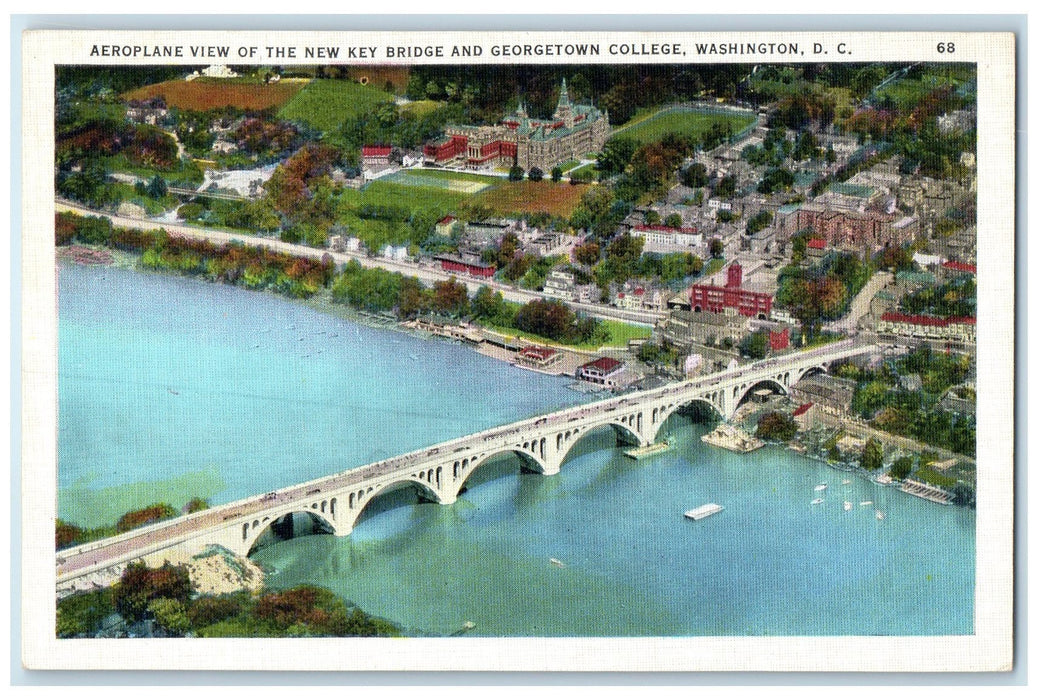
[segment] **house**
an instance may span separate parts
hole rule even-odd
[[[390,157],[392,150],[392,146],[381,146],[367,145],[362,147],[362,167],[365,172],[377,173],[390,168]]]
[[[576,288],[575,275],[571,272],[566,271],[562,269],[551,269],[546,277],[543,290],[545,294],[551,296],[569,300],[575,299],[576,295]]]
[[[790,343],[790,330],[788,326],[780,331],[769,331],[769,346],[772,352],[780,351],[788,348]]]
[[[441,269],[445,271],[469,275],[480,278],[488,279],[493,277],[496,271],[495,265],[485,263],[475,256],[466,256],[438,255],[433,258],[440,263]]]
[[[577,368],[577,378],[586,382],[614,388],[620,385],[620,378],[625,368],[624,363],[616,359],[602,356]]]
[[[451,215],[447,215],[437,222],[435,226],[435,231],[438,236],[447,237],[451,235],[454,224],[460,221]],[[464,223],[460,224],[464,229]]]
[[[562,356],[558,351],[552,348],[536,346],[527,346],[518,351],[515,358],[515,364],[525,368],[543,371],[561,362]]]
[[[944,318],[922,315],[913,315],[896,312],[888,312],[881,315],[877,330],[881,334],[929,340],[947,341],[971,344],[976,344],[976,317],[950,317]]]

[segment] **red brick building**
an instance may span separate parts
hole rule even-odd
[[[464,274],[487,279],[492,278],[496,271],[496,266],[484,263],[478,260],[467,260],[453,256],[443,255],[439,255],[434,257],[440,264],[442,270],[449,272]]]
[[[743,316],[763,318],[770,316],[773,299],[771,295],[742,287],[742,266],[734,262],[727,270],[727,281],[724,287],[706,283],[694,284],[691,289],[690,302],[693,311],[706,311],[721,313],[728,309],[734,310]]]

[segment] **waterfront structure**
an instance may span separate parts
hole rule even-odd
[[[722,286],[712,282],[692,284],[689,302],[693,311],[708,311],[720,313],[727,309],[736,311],[743,316],[765,319],[769,317],[773,300],[771,295],[742,287],[743,267],[738,263],[733,263],[728,267],[726,283]]]
[[[552,348],[537,346],[529,346],[521,349],[516,355],[515,364],[522,367],[543,371],[548,369],[556,365],[562,360],[562,356],[560,352]]]
[[[624,363],[616,359],[608,357],[600,357],[577,368],[577,379],[591,383],[612,388],[619,386],[620,376],[623,372],[625,367]]]
[[[490,458],[510,451],[523,457],[531,468],[547,475],[558,473],[567,455],[583,436],[600,427],[612,426],[621,437],[642,447],[653,443],[669,417],[680,408],[696,403],[710,407],[727,420],[746,397],[763,384],[786,392],[806,374],[824,369],[836,361],[879,352],[876,346],[843,342],[702,376],[682,382],[571,407],[486,430],[381,461],[162,522],[116,536],[66,549],[57,553],[57,585],[65,591],[101,571],[117,572],[132,561],[176,547],[199,552],[215,544],[244,557],[249,553],[261,535],[269,529],[287,530],[297,513],[313,518],[337,536],[348,536],[365,508],[381,493],[412,483],[429,499],[446,505],[455,502],[470,475]]]
[[[556,166],[601,150],[609,136],[608,113],[589,105],[575,105],[570,102],[566,83],[563,79],[557,106],[551,118],[546,120],[530,118],[522,102],[514,114],[505,117],[500,124],[491,126],[447,125],[444,138],[426,145],[423,152],[427,163],[443,166],[450,165],[472,168],[517,166],[526,171],[536,167],[546,174]]]

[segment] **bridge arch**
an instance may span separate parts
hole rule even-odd
[[[518,446],[506,446],[490,450],[473,458],[454,463],[454,482],[449,491],[445,493],[445,503],[453,502],[465,487],[470,477],[481,467],[495,457],[508,454],[512,454],[520,458],[520,469],[546,474],[549,470],[545,460],[530,450],[530,444],[526,443],[526,447]],[[546,437],[542,437],[534,441],[539,450],[542,443],[546,446],[550,443]]]
[[[338,532],[333,514],[327,510],[330,503],[333,499],[325,499],[309,507],[297,505],[276,513],[255,517],[242,524],[240,534],[241,540],[239,550],[244,557],[250,555],[260,539],[265,533],[279,527],[290,526],[294,527],[294,516],[305,514],[322,529],[333,535]],[[325,506],[325,512],[319,511],[322,501]],[[292,518],[286,521],[287,516]]]
[[[660,432],[669,418],[682,409],[698,405],[705,407],[715,414],[718,418],[723,420],[725,415],[716,400],[720,398],[721,391],[713,391],[704,396],[682,399],[678,399],[654,409],[656,416],[653,422],[653,429],[649,438],[649,442],[655,442]]]
[[[445,503],[441,492],[434,487],[429,479],[437,474],[442,477],[444,467],[437,467],[430,469],[424,470],[418,474],[396,479],[383,485],[359,490],[348,495],[348,507],[344,511],[338,532],[351,533],[362,515],[374,501],[381,497],[406,488],[413,487],[419,501],[426,501],[438,503]]]
[[[733,411],[743,404],[752,391],[759,387],[766,386],[770,388],[777,388],[781,394],[788,395],[789,391],[789,384],[783,382],[783,379],[788,377],[790,373],[784,373],[772,378],[765,378],[742,384],[737,387],[737,392],[733,396]]]
[[[568,436],[562,441],[560,447],[556,454],[554,463],[558,468],[563,464],[575,447],[592,434],[598,434],[602,429],[611,428],[618,442],[625,439],[640,447],[649,443],[641,434],[642,426],[647,423],[644,409],[640,409],[629,414],[611,419],[593,427],[585,427],[564,434]]]

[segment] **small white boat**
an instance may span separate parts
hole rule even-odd
[[[815,486],[814,489],[816,491],[822,491],[826,489],[827,488],[827,484],[826,483],[822,483]]]
[[[564,568],[565,564],[560,560],[556,558],[550,558],[550,564],[559,568]]]
[[[851,483],[851,480],[847,479],[842,480],[842,482],[843,485],[847,485]]]
[[[696,508],[685,512],[684,517],[694,520],[699,520],[722,511],[724,507],[720,505],[712,503],[707,503]]]
[[[843,505],[845,511],[850,511],[853,507],[852,503],[848,501],[845,501]]]
[[[861,501],[858,505],[863,506],[873,505],[873,501],[869,500],[865,501]]]
[[[880,510],[876,510],[875,512],[875,516],[877,520],[881,520],[885,518],[885,514]]]
[[[811,501],[811,505],[818,505],[824,502],[824,498],[816,498]]]

